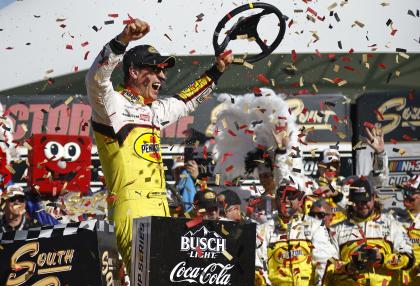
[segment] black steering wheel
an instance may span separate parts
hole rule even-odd
[[[261,49],[261,53],[247,57],[246,61],[250,63],[256,62],[262,59],[272,53],[282,41],[286,30],[286,22],[281,11],[271,4],[263,3],[250,3],[236,8],[227,14],[218,24],[214,32],[213,39],[213,46],[215,51],[215,55],[218,56],[225,50],[231,40],[235,40],[238,36],[246,34],[248,38],[255,38],[256,42]],[[257,27],[262,16],[272,14],[272,13],[276,15],[279,20],[279,32],[271,45],[267,45],[259,36],[257,31]],[[225,38],[219,46],[218,42],[219,34],[229,20],[240,13],[255,8],[263,9],[260,13],[245,17],[241,17],[227,33]],[[233,62],[237,64],[243,64],[240,62]]]

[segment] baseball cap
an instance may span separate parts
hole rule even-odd
[[[229,206],[236,205],[241,205],[241,200],[237,193],[235,191],[228,189],[219,194],[217,198],[217,199],[223,206],[226,210]]]
[[[174,159],[174,162],[171,169],[174,170],[177,168],[182,167],[186,166],[185,165],[184,160],[182,157],[178,157]]]
[[[420,175],[416,175],[414,176],[413,176],[406,182],[402,185],[398,186],[399,188],[403,190],[403,194],[406,196],[411,196],[417,193],[420,193]]]
[[[16,184],[15,184],[7,187],[5,197],[6,200],[12,198],[16,196],[25,196],[25,195],[24,191],[22,187]]]
[[[365,202],[371,200],[374,191],[373,190],[372,186],[367,178],[363,177],[352,177],[348,179],[349,185],[349,201],[354,202]]]
[[[340,155],[339,151],[335,148],[327,148],[321,153],[320,160],[321,162],[327,164],[336,161],[340,162]]]
[[[127,73],[130,66],[132,65],[136,67],[151,67],[170,68],[175,65],[175,58],[171,56],[162,56],[153,46],[149,45],[139,45],[132,48],[125,53],[123,60],[123,65],[124,73]]]
[[[204,191],[199,191],[195,194],[194,199],[194,205],[195,205],[197,209],[209,208],[218,206],[217,197],[216,193],[213,191],[209,189],[205,189]]]

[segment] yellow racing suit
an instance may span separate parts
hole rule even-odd
[[[141,96],[126,88],[118,92],[114,90],[111,80],[111,75],[114,69],[123,59],[125,47],[112,39],[102,50],[95,60],[86,76],[86,83],[88,98],[93,110],[92,125],[100,159],[108,191],[109,219],[114,222],[119,249],[128,269],[130,269],[130,262],[133,218],[148,216],[169,216],[169,211],[166,195],[164,169],[161,156],[160,133],[161,129],[193,111],[215,88],[215,82],[222,75],[214,66],[185,89],[173,97],[157,100],[148,106],[144,104]]]
[[[256,285],[291,286],[304,286],[317,285],[324,271],[327,260],[334,254],[334,249],[331,243],[327,229],[323,226],[320,220],[308,217],[304,220],[299,216],[293,218],[286,224],[280,217],[276,216],[263,225],[259,225],[257,233],[256,268]]]
[[[415,258],[415,264],[413,268],[403,273],[402,284],[411,286],[420,285],[420,213],[414,214],[408,212],[404,215],[397,216],[398,221],[402,223],[408,234],[408,236],[412,244],[414,254]]]
[[[408,269],[413,265],[414,259],[412,252],[412,247],[406,232],[401,224],[388,214],[381,214],[376,212],[366,219],[360,220],[349,218],[335,226],[331,228],[331,234],[336,253],[332,256],[339,257],[339,264],[332,259],[328,262],[327,270],[323,278],[323,285],[358,286],[364,285],[375,286],[380,286],[401,285],[401,269]],[[356,271],[349,271],[349,264],[352,263],[352,256],[362,255],[363,249],[375,248],[381,253],[383,258],[377,267],[367,265]]]

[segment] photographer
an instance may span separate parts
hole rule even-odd
[[[174,164],[172,168],[172,173],[175,180],[176,189],[182,197],[183,208],[183,212],[186,213],[193,211],[193,202],[196,191],[195,181],[199,174],[198,165],[194,160],[190,160],[185,163],[183,158],[178,158],[174,160]]]
[[[400,285],[400,270],[410,269],[414,262],[411,243],[403,226],[390,215],[381,213],[381,206],[376,200],[376,194],[368,178],[355,176],[348,179],[349,190],[349,201],[353,204],[348,207],[346,220],[333,227],[330,232],[336,250],[335,257],[339,257],[339,260],[331,259],[323,280],[323,285],[368,285],[372,286],[393,285]]]

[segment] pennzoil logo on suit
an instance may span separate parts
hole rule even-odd
[[[162,157],[160,153],[161,148],[160,145],[160,138],[157,134],[153,133],[145,133],[138,137],[134,143],[134,150],[137,155],[142,158],[150,162],[157,163],[161,163],[162,161]]]

